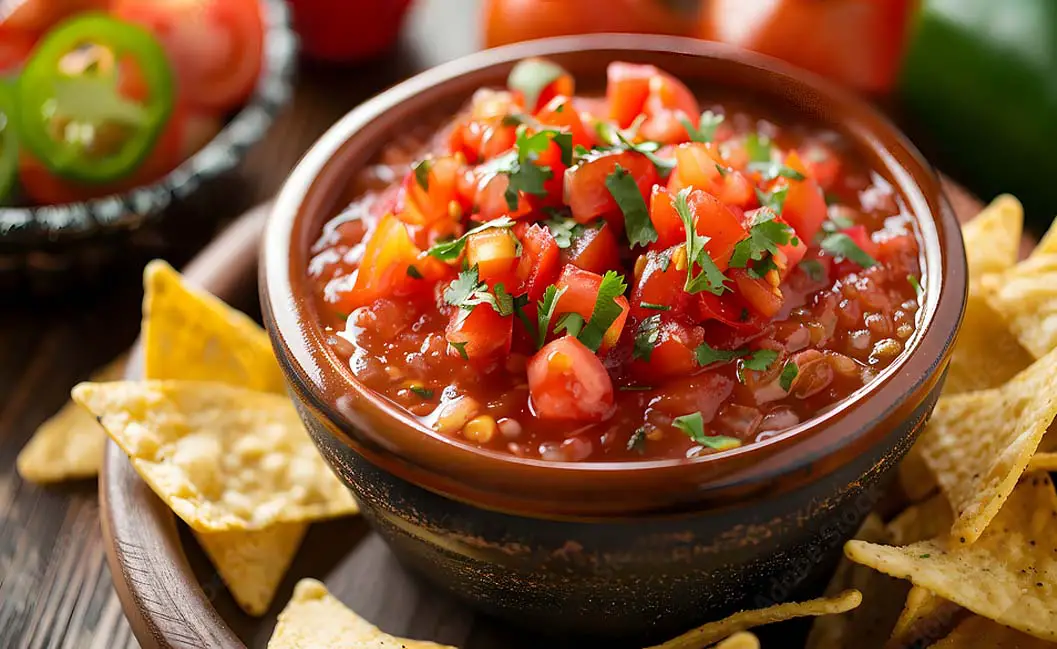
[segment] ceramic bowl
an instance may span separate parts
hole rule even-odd
[[[774,61],[709,43],[668,37],[601,35],[536,41],[478,53],[418,75],[355,109],[328,131],[299,164],[281,191],[266,230],[260,280],[264,317],[293,396],[310,433],[332,467],[356,495],[368,520],[403,562],[445,590],[483,610],[539,630],[632,643],[656,640],[744,607],[757,607],[817,592],[834,565],[842,545],[869,512],[935,404],[964,307],[966,285],[965,258],[958,225],[932,170],[899,132],[868,104],[820,80]],[[308,250],[325,220],[337,211],[350,180],[401,130],[438,110],[455,110],[480,86],[501,86],[513,63],[527,56],[548,56],[571,71],[582,87],[603,88],[606,65],[612,60],[652,63],[682,79],[703,96],[747,98],[788,117],[836,130],[895,188],[920,223],[925,294],[918,329],[901,357],[870,383],[831,410],[765,442],[695,459],[617,463],[548,463],[492,453],[439,435],[355,381],[350,369],[324,343],[306,273]]]
[[[298,43],[291,25],[289,8],[283,0],[260,0],[264,29],[261,71],[253,95],[208,144],[158,181],[127,192],[76,203],[22,208],[0,207],[0,292],[49,293],[99,278],[131,246],[156,238],[151,231],[165,220],[212,213],[217,194],[209,192],[240,163],[250,149],[264,137],[279,111],[286,105],[292,95]]]

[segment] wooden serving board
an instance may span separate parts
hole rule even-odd
[[[240,611],[190,533],[134,471],[125,454],[111,440],[108,444],[105,466],[100,478],[101,516],[110,567],[123,608],[141,645],[146,649],[199,648],[235,649],[266,647],[277,616],[290,597],[295,582],[304,577],[323,579],[334,594],[358,613],[391,634],[459,646],[463,649],[505,649],[554,646],[522,631],[511,630],[444,597],[404,570],[362,519],[350,518],[313,525],[266,616],[253,619]],[[258,310],[255,287],[257,251],[267,212],[266,204],[241,217],[197,256],[184,271],[191,281],[252,314]],[[946,192],[961,221],[968,220],[980,210],[981,203],[955,184],[945,180]],[[133,361],[132,379],[139,372]]]

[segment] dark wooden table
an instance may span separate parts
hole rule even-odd
[[[15,470],[15,457],[35,428],[67,399],[70,387],[129,346],[137,334],[141,294],[137,272],[115,273],[100,290],[43,302],[13,305],[0,299],[0,648],[33,648],[105,649],[137,646],[121,611],[104,558],[94,480],[44,489],[21,481]],[[478,0],[417,0],[397,51],[383,59],[355,67],[303,66],[294,100],[266,140],[254,150],[240,170],[236,181],[226,185],[223,204],[229,218],[273,195],[300,156],[333,121],[366,98],[416,72],[478,49]],[[167,254],[174,264],[182,264],[206,236]]]

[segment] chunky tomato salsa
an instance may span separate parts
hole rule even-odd
[[[612,63],[604,99],[575,96],[573,77],[549,61],[534,59],[516,65],[504,90],[481,89],[455,119],[426,139],[405,132],[357,182],[357,199],[323,228],[307,270],[317,290],[318,311],[330,343],[361,383],[397,403],[436,431],[468,443],[522,457],[568,462],[696,457],[758,442],[823,412],[868,382],[902,353],[916,326],[921,274],[914,222],[889,184],[865,165],[837,135],[801,124],[781,125],[731,103],[704,106],[681,81],[652,66]]]

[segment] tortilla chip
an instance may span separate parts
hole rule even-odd
[[[274,631],[267,645],[269,649],[457,649],[453,647],[425,641],[410,640],[388,635],[357,615],[329,593],[323,584],[313,579],[302,579],[296,586],[291,600],[280,614]]]
[[[1041,452],[1035,454],[1029,462],[1028,471],[1038,471],[1057,472],[1057,453],[1051,452]]]
[[[1036,473],[1021,480],[992,523],[975,543],[962,543],[956,539],[923,541],[902,547],[892,547],[854,540],[846,544],[845,553],[851,559],[895,577],[906,579],[978,614],[1037,637],[1052,640],[1057,639],[1057,493],[1047,473]]]
[[[144,270],[145,297],[143,306],[144,318],[141,332],[144,351],[144,371],[146,377],[198,381],[216,381],[256,390],[283,393],[285,389],[283,378],[266,333],[251,319],[208,293],[186,285],[179,274],[164,262],[155,259]]]
[[[908,593],[905,603],[885,649],[926,646],[948,634],[969,613],[960,606],[941,597],[922,587],[913,586]]]
[[[898,545],[904,545],[937,537],[948,531],[954,521],[950,506],[944,496],[940,494],[914,506],[909,507],[891,521],[886,528],[892,543]]]
[[[952,536],[971,543],[977,539],[1001,507],[1036,451],[1045,432],[1057,413],[1057,349],[998,389],[941,397],[917,445],[955,512],[955,521],[951,529]]]
[[[1032,254],[1029,258],[1003,273],[985,276],[981,281],[989,303],[995,311],[1001,315],[1022,345],[1036,357],[1041,357],[1057,346],[1057,254]]]
[[[714,649],[760,649],[760,643],[757,637],[749,632],[744,631],[736,633],[725,640],[716,645]]]
[[[975,280],[987,274],[1001,272],[1011,267],[1017,262],[1023,227],[1023,208],[1019,201],[1011,195],[1005,194],[997,197],[980,213],[962,226],[962,231],[970,280]]]
[[[287,523],[272,526],[263,530],[252,532],[239,531],[207,533],[195,533],[196,538],[206,553],[238,605],[249,615],[260,616],[267,612],[276,592],[308,529],[305,523]]]
[[[19,474],[25,480],[40,484],[95,477],[101,468],[106,438],[106,434],[96,420],[73,401],[68,401],[58,412],[43,423],[19,454],[16,463]],[[127,361],[127,355],[122,355],[91,375],[91,381],[113,381],[123,377]]]
[[[910,503],[915,503],[926,499],[938,489],[938,484],[934,475],[924,459],[919,441],[910,449],[899,465],[897,479],[903,494]]]
[[[932,649],[1054,649],[1054,644],[1028,635],[1001,625],[982,617],[972,616],[964,621],[949,635],[938,643],[932,645]]]
[[[737,632],[763,625],[801,617],[840,614],[856,608],[862,601],[861,592],[854,590],[847,590],[834,597],[827,597],[801,602],[795,602],[775,605],[764,609],[741,611],[721,620],[703,625],[651,649],[699,649]]]
[[[258,530],[279,523],[304,521],[350,514],[358,510],[349,492],[325,464],[301,423],[289,398],[210,382],[170,381],[144,381],[78,385],[73,392],[74,399],[98,417],[110,436],[130,455],[134,468],[175,513],[196,531]]]
[[[867,649],[883,647],[890,630],[900,611],[899,605],[909,588],[908,584],[843,558],[825,592],[826,596],[833,596],[846,589],[853,588],[861,592],[864,604],[845,614],[820,617],[814,621],[806,643],[806,649]],[[891,538],[879,516],[871,513],[854,538],[880,543],[891,543]]]
[[[1057,254],[1057,220],[1054,220],[1049,228],[1031,254],[1031,256],[1042,255]]]

